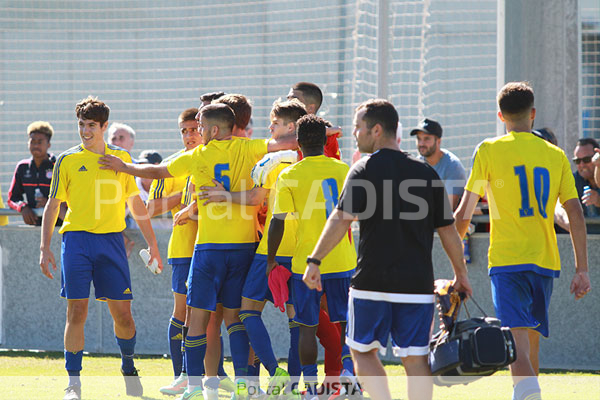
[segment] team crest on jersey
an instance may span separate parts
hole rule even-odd
[[[78,171],[82,172],[86,172],[88,171],[84,165],[82,165],[79,169]]]
[[[46,177],[47,179],[51,179],[52,177],[52,171],[53,173],[52,169],[48,169],[46,172]]]
[[[28,168],[25,173],[24,176],[24,178],[30,178],[32,177],[30,169]]]

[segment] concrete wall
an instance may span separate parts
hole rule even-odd
[[[53,280],[49,280],[41,274],[38,266],[40,229],[31,227],[0,227],[1,262],[0,281],[2,292],[0,299],[0,348],[62,350],[66,300],[59,298],[60,282],[60,270]],[[541,342],[541,366],[545,368],[563,368],[600,369],[600,339],[598,335],[600,324],[597,316],[600,302],[600,291],[595,289],[583,299],[576,302],[569,293],[569,285],[574,269],[570,238],[562,234],[558,239],[564,273],[555,283],[550,313],[550,338]],[[138,330],[137,353],[160,354],[168,353],[166,334],[167,324],[172,308],[169,266],[160,276],[154,276],[144,267],[136,254],[143,240],[138,231],[131,231],[127,234],[137,242],[130,261],[134,299],[132,307]],[[86,328],[86,352],[118,353],[112,330],[112,321],[105,304],[91,300]],[[487,269],[488,234],[476,234],[472,239],[471,250],[473,262],[468,269],[476,300],[489,314],[494,315]],[[277,356],[286,358],[289,339],[286,316],[267,304],[264,316]],[[600,272],[597,267],[600,263],[600,235],[588,236],[588,242],[592,284],[597,286],[600,281]],[[444,252],[436,238],[434,257],[437,278],[452,278],[451,268]],[[159,246],[165,257],[169,233],[165,231],[158,231]],[[60,236],[56,232],[51,246],[55,255],[60,260]]]

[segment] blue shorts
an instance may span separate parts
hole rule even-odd
[[[514,328],[529,328],[537,331],[545,337],[549,336],[548,312],[553,286],[553,278],[541,275],[531,271],[521,272],[502,272],[491,275],[491,282],[492,294],[496,315],[501,321],[503,326]]]
[[[241,308],[241,293],[251,263],[254,255],[254,243],[249,249],[230,249],[216,250],[200,249],[196,246],[192,260],[191,269],[188,278],[187,304],[192,307],[215,312],[217,303],[222,303],[224,308],[237,309]]]
[[[428,354],[434,310],[433,295],[420,295],[385,293],[351,289],[349,294],[348,315],[348,322],[346,330],[346,344],[351,348],[360,352],[367,352],[374,349],[378,349],[384,354],[388,340],[391,333],[394,356],[398,357],[415,356],[423,356]]]
[[[88,299],[90,291],[90,281],[94,283],[96,300],[132,300],[132,295],[130,274],[122,232],[98,234],[82,231],[68,231],[63,234],[61,253],[62,262],[61,275],[61,296],[71,300],[80,299]]]
[[[318,326],[320,310],[320,301],[323,294],[326,294],[328,312],[331,322],[343,322],[347,321],[348,292],[350,285],[350,276],[337,278],[322,278],[322,292],[315,290],[309,289],[302,280],[302,275],[297,274],[293,274],[290,280],[292,283],[292,291],[295,314],[294,321],[301,325],[312,327]]]
[[[254,258],[245,282],[241,297],[260,302],[267,300],[273,303],[273,297],[268,285],[268,278],[266,274],[267,260],[267,256],[262,254],[256,254]],[[276,257],[276,261],[287,269],[291,271],[291,263],[292,257]],[[289,300],[287,304],[293,304],[292,300],[291,279],[288,280]]]
[[[187,281],[189,273],[192,258],[177,258],[175,259],[171,259],[170,262],[172,266],[172,291],[178,294],[187,295]]]

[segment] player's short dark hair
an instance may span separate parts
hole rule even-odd
[[[200,100],[203,102],[209,102],[209,103],[225,95],[226,94],[222,91],[218,91],[214,92],[211,92],[205,93],[200,96]]]
[[[319,109],[322,103],[323,99],[323,95],[321,90],[316,84],[308,82],[297,82],[291,89],[301,91],[304,98],[306,105],[310,104],[314,104],[316,107],[315,113]]]
[[[298,143],[305,149],[318,150],[322,151],[327,139],[326,132],[326,122],[321,118],[313,114],[306,114],[296,121],[296,131]]]
[[[178,123],[184,122],[187,121],[194,121],[196,120],[196,116],[198,113],[198,108],[189,108],[180,113],[180,114],[178,118]]]
[[[27,128],[27,135],[30,136],[31,134],[38,133],[45,135],[49,143],[54,132],[52,125],[48,122],[44,121],[36,121],[29,124]]]
[[[370,99],[360,104],[356,110],[357,112],[362,109],[366,109],[363,119],[366,123],[368,129],[373,128],[376,124],[380,124],[383,130],[386,135],[395,138],[398,125],[399,117],[395,108],[389,101],[382,99]]]
[[[286,101],[277,100],[273,105],[271,112],[271,116],[274,116],[283,120],[286,124],[290,122],[296,123],[299,118],[307,114],[305,106],[297,99],[284,100]]]
[[[109,117],[110,109],[105,103],[101,101],[96,97],[88,96],[87,98],[82,100],[77,104],[75,109],[77,118],[93,120],[97,122],[101,125],[107,122]]]
[[[249,101],[244,95],[238,94],[228,94],[221,97],[214,101],[212,103],[222,103],[228,105],[234,111],[235,117],[235,126],[241,129],[245,129],[249,122],[251,117],[252,109],[251,105]]]
[[[590,145],[595,149],[600,147],[597,141],[593,138],[579,138],[577,142],[577,146],[581,146]]]
[[[500,90],[497,96],[498,105],[504,118],[513,119],[519,119],[525,116],[524,113],[528,113],[534,106],[534,91],[528,82],[509,82]]]
[[[215,125],[219,126],[219,128],[231,131],[235,123],[235,114],[231,107],[226,104],[222,103],[212,103],[201,108],[200,111],[201,116],[204,116],[206,120]]]

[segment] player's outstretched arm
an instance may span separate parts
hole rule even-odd
[[[152,217],[163,214],[167,212],[175,207],[181,203],[182,193],[178,192],[166,197],[149,200],[146,206],[149,215]]]
[[[462,238],[466,236],[471,219],[476,207],[479,200],[480,196],[472,192],[465,190],[461,201],[458,207],[454,213],[455,224],[459,237]]]
[[[46,204],[45,208],[44,208],[41,231],[40,256],[40,261],[39,261],[42,274],[46,276],[50,279],[53,279],[53,275],[50,271],[49,266],[51,264],[54,271],[57,270],[56,262],[53,254],[50,248],[52,235],[58,216],[61,204],[61,200],[54,198],[50,198]]]
[[[271,138],[267,145],[267,152],[274,152],[284,150],[294,150],[298,148],[297,140],[295,135],[286,135],[277,139]]]
[[[437,231],[441,241],[442,245],[450,260],[455,274],[453,285],[456,290],[463,293],[466,293],[468,297],[472,296],[472,288],[469,281],[466,267],[463,256],[463,251],[461,238],[458,233],[454,224],[441,227],[437,227]]]
[[[161,164],[157,165],[149,164],[140,164],[126,163],[118,157],[108,154],[107,154],[99,159],[98,163],[101,164],[100,169],[109,169],[118,172],[123,172],[131,175],[149,179],[159,179],[172,177],[168,170],[167,165]]]
[[[566,201],[563,206],[567,214],[570,226],[570,234],[574,251],[576,270],[570,286],[570,292],[575,295],[575,299],[579,299],[585,296],[591,289],[590,279],[588,273],[587,242],[585,221],[579,199],[574,198]]]
[[[159,272],[163,270],[163,265],[158,248],[157,241],[151,224],[149,215],[145,206],[139,195],[128,197],[127,203],[132,214],[140,229],[149,248],[150,255],[149,266],[156,259],[158,263],[158,268]]]
[[[225,188],[219,181],[213,179],[214,186],[201,186],[199,189],[198,200],[204,200],[203,205],[216,202],[228,202],[245,205],[254,206],[261,205],[269,190],[260,187],[256,187],[248,191],[236,192],[228,192]]]

